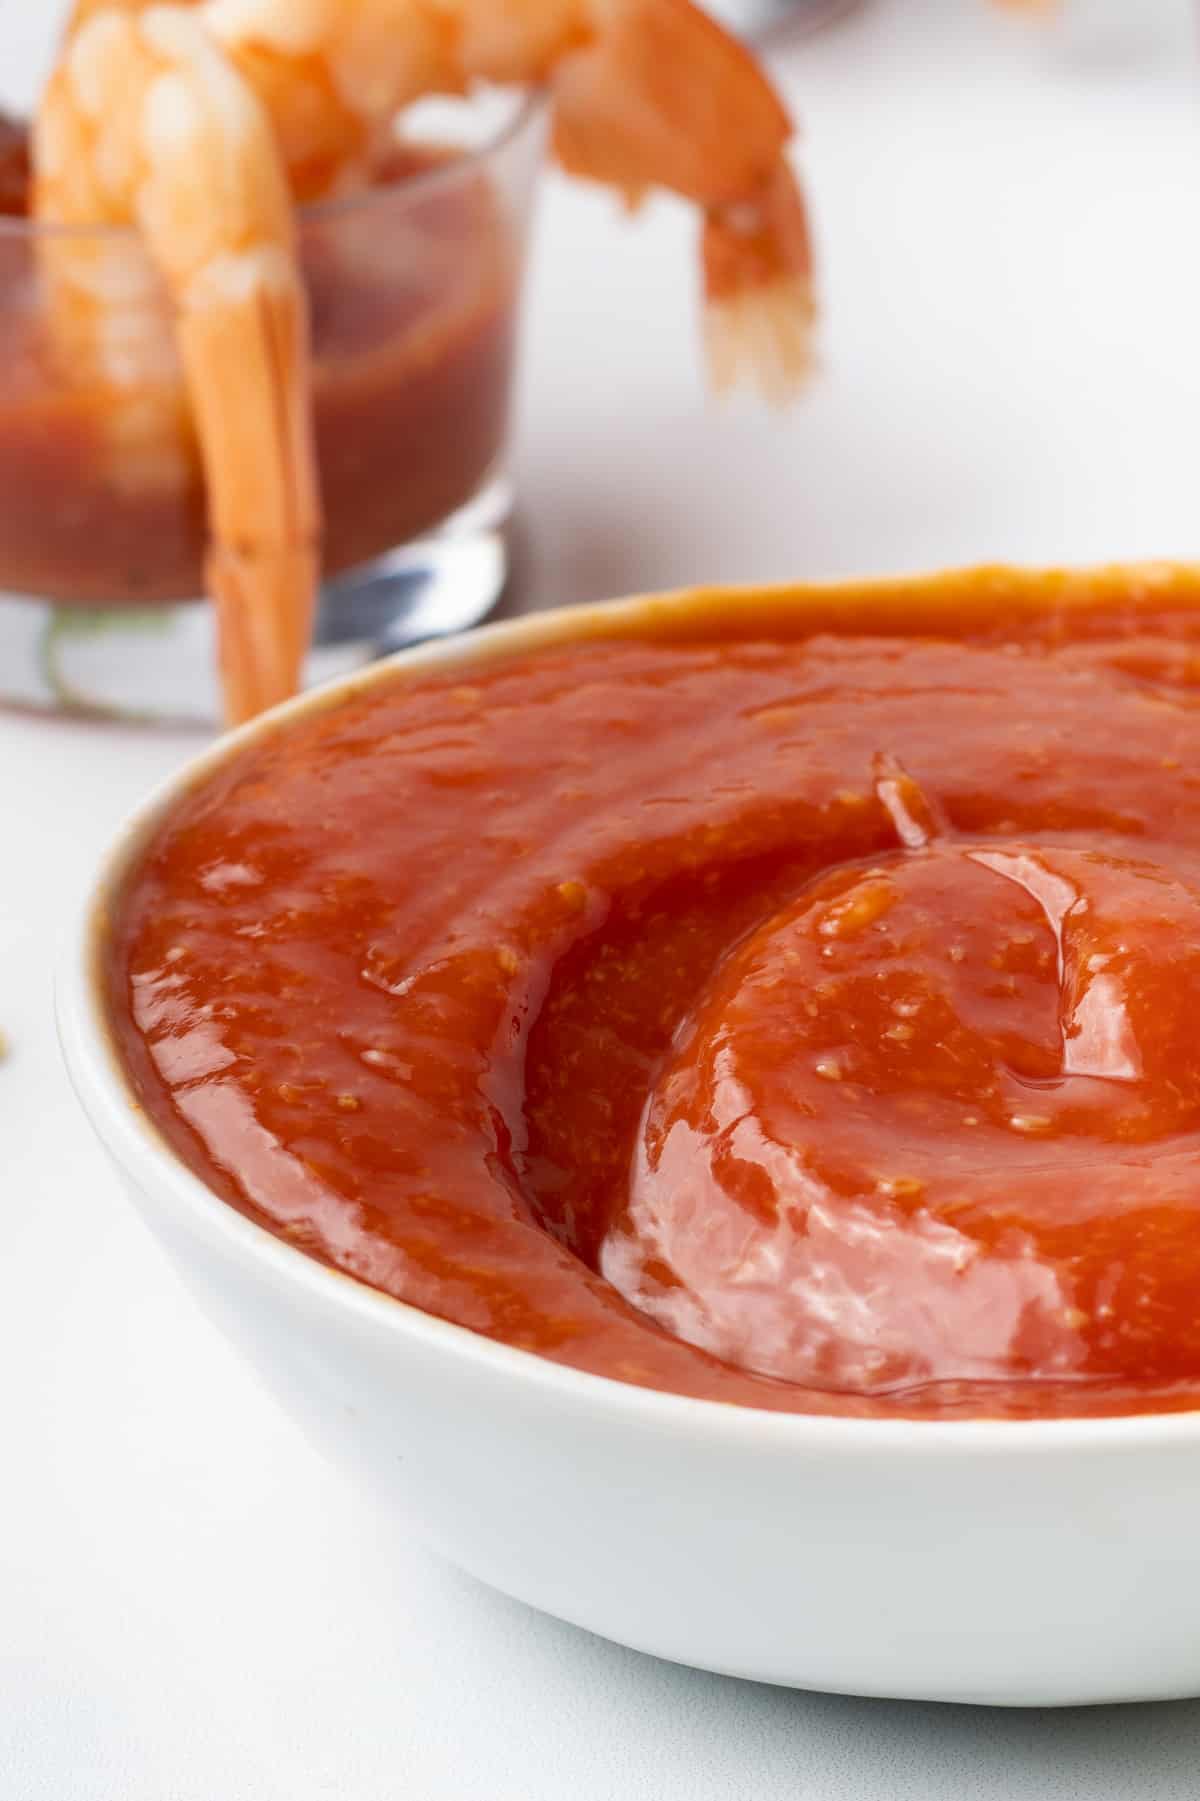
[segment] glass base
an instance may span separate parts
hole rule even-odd
[[[202,600],[140,607],[63,605],[24,595],[0,592],[0,704],[23,710],[138,723],[213,728],[221,719],[213,612]],[[397,548],[328,582],[322,592],[303,685],[316,686],[413,644],[466,629],[482,621],[502,599],[510,568],[511,489],[499,478],[428,536]]]

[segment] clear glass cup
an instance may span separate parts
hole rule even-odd
[[[324,506],[326,574],[306,677],[318,682],[403,645],[478,622],[500,600],[506,579],[511,495],[505,462],[517,319],[534,182],[543,142],[543,110],[538,100],[488,91],[460,101],[432,102],[406,111],[384,178],[367,192],[304,210],[299,235],[312,316],[315,430]],[[139,373],[128,387],[101,386],[48,324],[42,272],[47,233],[11,215],[0,222],[0,575],[0,704],[148,720],[212,722],[220,717],[212,614],[200,596],[205,530],[204,490],[163,299],[134,232],[94,232],[110,273],[115,328],[135,349]]]

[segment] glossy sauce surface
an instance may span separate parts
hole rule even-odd
[[[771,1409],[884,1416],[1027,1416],[1170,1410],[1200,1403],[1200,618],[1187,583],[1098,592],[1092,605],[1012,604],[1002,578],[964,579],[958,607],[864,600],[838,623],[837,607],[700,609],[644,636],[597,636],[475,666],[388,680],[235,756],[160,827],[116,906],[105,959],[114,1028],[138,1095],[171,1142],[216,1191],[315,1255],[424,1309],[543,1356],[634,1382]]]

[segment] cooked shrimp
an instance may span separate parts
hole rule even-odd
[[[74,0],[63,34],[64,41],[68,40],[88,19],[98,12],[119,10],[130,12],[141,12],[156,0]],[[174,4],[185,6],[198,4],[198,0],[173,0]]]
[[[264,102],[276,127],[296,193],[306,199],[363,179],[399,110],[427,92],[458,93],[477,81],[547,85],[553,106],[554,150],[569,172],[611,185],[632,200],[654,185],[672,190],[701,208],[708,339],[715,378],[722,386],[745,369],[773,399],[786,396],[806,371],[813,309],[811,251],[802,200],[784,151],[792,132],[788,114],[749,52],[688,0],[202,0],[199,15]]]
[[[306,301],[295,262],[293,206],[270,120],[255,96],[187,7],[154,4],[141,11],[119,6],[94,12],[76,31],[42,98],[34,132],[34,212],[41,222],[64,226],[134,225],[172,304],[174,335],[206,475],[211,541],[206,576],[216,603],[227,712],[236,721],[294,692],[308,640],[317,576],[318,505],[312,437]],[[159,415],[138,422],[138,402],[172,390],[173,345],[159,334],[148,350],[144,332],[157,304],[127,247],[95,230],[45,234],[42,242],[52,339],[78,377],[117,391],[104,415],[117,433],[140,432],[148,470],[170,444]]]

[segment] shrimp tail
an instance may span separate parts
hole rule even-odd
[[[772,399],[786,399],[806,374],[815,311],[810,240],[801,193],[785,155],[792,128],[786,109],[749,52],[688,0],[614,0],[595,18],[595,37],[564,55],[552,73],[554,153],[567,172],[606,183],[626,197],[659,185],[696,204],[704,218],[702,255],[707,309],[706,328],[712,371],[720,386],[749,372]]]
[[[277,621],[286,614],[299,626],[293,596],[298,591],[315,592],[319,576],[319,558],[314,550],[279,551],[270,556],[215,545],[208,554],[205,571],[207,584],[216,612],[221,682],[227,724],[234,726],[251,718],[259,711],[291,697],[298,690],[308,640],[296,629],[281,644]]]
[[[236,724],[297,692],[310,635],[320,567],[320,514],[308,412],[308,327],[304,291],[288,259],[273,248],[215,259],[183,299],[177,322],[177,337],[207,466],[220,474],[209,482],[210,546],[205,575],[217,614],[219,654],[228,724]]]
[[[706,307],[705,333],[710,379],[719,392],[735,384],[744,370],[756,381],[762,395],[771,402],[785,402],[808,374],[812,363],[811,344],[816,312],[810,236],[803,198],[790,167],[781,160],[758,194],[743,201],[708,209],[703,226],[702,255]]]

